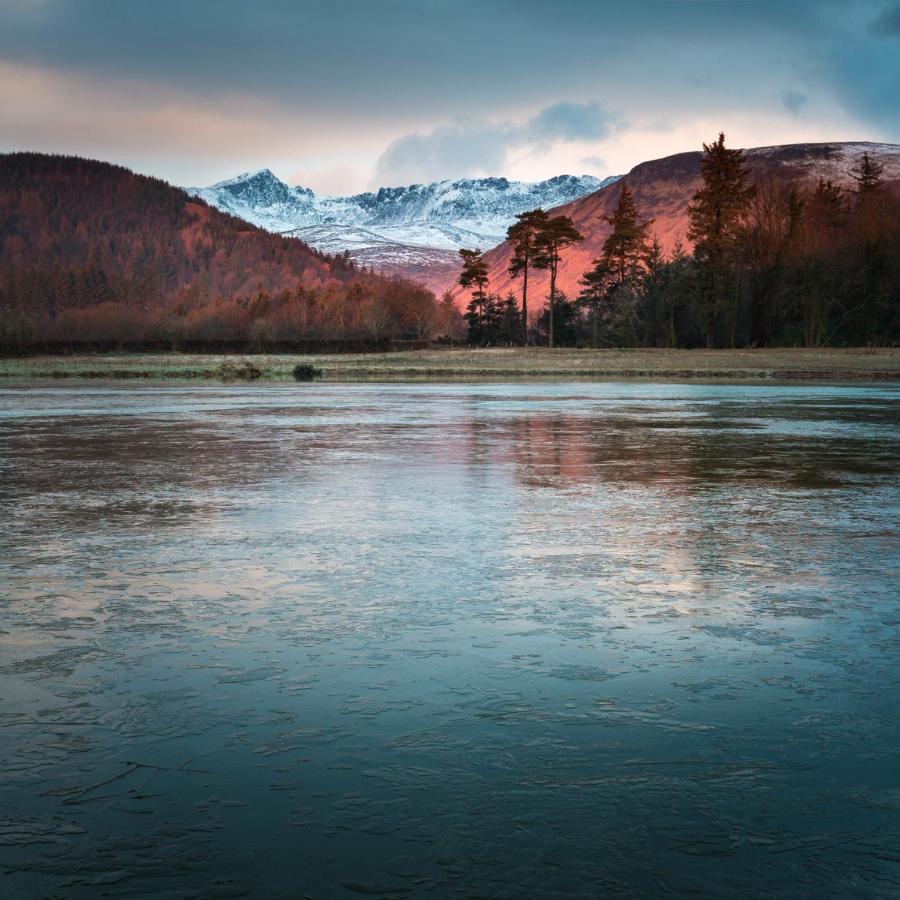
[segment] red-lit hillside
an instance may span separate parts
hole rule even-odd
[[[16,153],[0,156],[0,325],[10,341],[10,332],[21,332],[31,338],[113,338],[148,339],[176,331],[190,337],[245,338],[253,331],[281,338],[381,337],[418,328],[436,308],[434,298],[420,286],[359,272],[347,259],[321,254],[297,239],[277,236],[219,211],[165,183],[110,164],[72,157]]]
[[[900,187],[900,146],[883,144],[837,144],[790,145],[746,150],[746,163],[754,181],[774,178],[800,184],[813,184],[823,177],[848,188],[852,183],[851,171],[865,152],[884,165],[884,179],[894,187]],[[639,164],[623,180],[630,184],[642,216],[654,220],[651,230],[667,254],[679,238],[690,249],[687,239],[687,207],[700,184],[700,166],[702,154],[698,150]],[[560,266],[558,287],[571,297],[578,296],[579,280],[599,254],[610,229],[606,218],[614,212],[623,182],[617,182],[583,198],[555,209],[552,213],[569,215],[586,240],[566,251]],[[511,279],[507,272],[511,254],[509,245],[505,242],[485,255],[490,267],[491,290],[503,295],[510,290],[519,291],[520,283]],[[548,291],[546,274],[536,271],[530,274],[529,287],[535,298],[542,298]]]

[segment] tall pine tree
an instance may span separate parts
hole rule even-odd
[[[484,343],[486,338],[490,319],[493,312],[488,291],[488,268],[481,250],[461,249],[459,252],[463,265],[458,281],[459,285],[471,291],[471,298],[464,317],[467,321],[469,330],[468,335],[469,343],[478,345]]]
[[[703,184],[688,207],[689,221],[689,239],[695,242],[694,256],[700,271],[702,286],[702,314],[708,348],[715,345],[717,323],[724,314],[730,321],[733,342],[736,302],[734,278],[734,254],[743,218],[755,193],[755,187],[749,183],[742,150],[726,148],[724,133],[720,133],[718,140],[709,145],[705,144],[702,165]]]
[[[550,276],[548,335],[548,346],[552,348],[554,344],[554,330],[557,274],[562,252],[566,248],[584,239],[569,217],[560,215],[550,218],[539,228],[535,243],[534,267],[548,271]]]
[[[865,152],[857,166],[851,171],[857,185],[856,231],[864,246],[864,258],[860,273],[862,283],[859,292],[858,315],[861,325],[862,336],[867,344],[872,342],[878,330],[879,307],[883,307],[882,312],[886,312],[889,307],[897,305],[896,292],[886,287],[884,276],[890,267],[888,259],[890,251],[884,240],[886,219],[890,218],[890,211],[886,203],[883,178],[884,165],[871,158],[869,153]]]
[[[602,252],[617,285],[625,285],[637,283],[642,275],[648,247],[648,232],[653,220],[641,221],[637,206],[631,189],[628,184],[623,184],[616,210],[612,217],[606,217],[606,221],[612,226],[612,230],[603,245]]]
[[[636,339],[636,323],[633,318],[637,310],[637,297],[646,268],[648,249],[648,233],[651,221],[642,221],[631,189],[628,184],[623,184],[616,210],[612,217],[603,217],[611,226],[611,232],[603,244],[601,256],[581,280],[584,289],[579,296],[580,303],[592,310],[592,339],[595,346],[598,338],[598,323],[602,310],[605,318],[614,326],[620,340],[631,343]]]
[[[517,221],[507,229],[507,238],[512,244],[513,255],[507,271],[513,278],[521,274],[523,280],[522,289],[521,312],[522,344],[527,344],[528,313],[527,304],[528,276],[529,268],[533,266],[537,250],[536,244],[538,236],[548,219],[547,213],[540,208],[517,215]]]

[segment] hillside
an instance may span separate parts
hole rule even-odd
[[[900,187],[900,144],[845,143],[790,145],[750,149],[745,152],[746,163],[755,182],[775,178],[799,184],[811,184],[825,177],[844,187],[852,183],[851,171],[865,151],[885,165],[884,178],[895,187]],[[687,208],[700,183],[701,151],[680,154],[639,164],[624,177],[633,189],[636,201],[643,216],[654,220],[651,231],[659,240],[665,253],[669,253],[680,238],[687,248]],[[558,285],[571,298],[581,290],[578,281],[600,252],[609,230],[605,217],[611,216],[618,201],[621,185],[611,184],[594,193],[554,209],[554,214],[569,215],[586,240],[567,251],[560,266]],[[490,267],[491,289],[503,295],[509,290],[520,291],[520,283],[510,278],[507,271],[512,252],[505,242],[486,254]],[[546,275],[535,271],[530,277],[529,288],[535,297],[542,297],[548,289]]]
[[[183,331],[199,336],[238,337],[270,329],[328,337],[377,336],[407,327],[390,304],[434,308],[434,299],[416,285],[393,282],[358,272],[352,263],[317,252],[298,239],[276,235],[217,210],[166,183],[105,163],[72,157],[19,153],[0,156],[0,307],[4,332],[26,331],[34,336],[88,334],[97,337]],[[371,315],[371,303],[378,306],[377,315]]]

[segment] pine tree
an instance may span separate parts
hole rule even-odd
[[[859,163],[851,172],[857,184],[857,208],[855,212],[855,231],[864,248],[863,260],[859,272],[861,284],[857,314],[861,327],[861,335],[867,344],[876,339],[878,312],[879,307],[897,306],[896,292],[886,288],[883,275],[890,267],[888,259],[891,253],[884,241],[886,220],[891,216],[886,204],[887,198],[883,189],[883,177],[884,164],[874,161],[866,151]]]
[[[494,346],[500,344],[509,344],[509,339],[506,333],[506,303],[498,294],[488,293],[485,303],[483,345]]]
[[[464,264],[457,283],[464,288],[472,290],[471,298],[464,317],[469,325],[469,342],[477,345],[484,343],[489,310],[488,285],[488,267],[480,250],[460,249],[459,254]]]
[[[598,326],[603,306],[606,319],[619,328],[621,339],[632,343],[636,337],[634,317],[637,312],[637,302],[648,256],[649,247],[647,237],[651,221],[641,221],[632,190],[627,184],[623,184],[616,210],[612,217],[603,217],[611,226],[611,232],[603,244],[601,257],[594,261],[592,269],[586,272],[580,283],[585,287],[579,296],[580,304],[589,308],[592,314],[592,339],[595,346],[598,340]]]
[[[609,290],[612,279],[612,273],[605,258],[599,258],[594,261],[592,268],[585,273],[578,283],[583,286],[578,298],[579,305],[588,309],[590,313],[592,346],[597,348],[599,340],[599,328],[601,317],[601,312]]]
[[[674,243],[672,253],[665,265],[666,273],[666,287],[664,307],[665,327],[665,346],[673,348],[686,345],[690,335],[684,323],[684,319],[689,319],[695,303],[696,292],[695,285],[695,269],[693,257],[686,253],[683,242],[679,236]]]
[[[652,220],[642,222],[630,187],[625,183],[622,188],[616,211],[612,217],[605,217],[607,222],[612,226],[612,230],[603,245],[602,252],[608,267],[618,285],[632,284],[638,281],[643,270],[648,247],[647,236]]]
[[[705,144],[702,165],[703,186],[694,196],[688,208],[689,220],[689,239],[695,242],[694,256],[703,278],[702,310],[708,347],[714,346],[716,325],[722,312],[734,313],[733,290],[729,290],[732,271],[733,255],[743,218],[755,193],[755,187],[749,184],[742,151],[725,148],[725,133],[720,133],[718,140],[710,145]]]
[[[670,298],[669,281],[669,272],[659,240],[655,237],[647,247],[643,260],[644,270],[641,282],[641,309],[643,342],[645,346],[660,346],[665,337],[665,332],[668,319],[666,305]]]
[[[851,170],[852,175],[857,183],[857,191],[861,199],[877,192],[883,186],[883,178],[884,164],[876,161],[871,158],[868,152],[865,152],[858,165]]]
[[[518,342],[522,334],[521,319],[519,308],[513,293],[509,292],[505,300],[497,304],[498,322],[498,332],[502,342],[508,345],[512,345]]]
[[[527,305],[528,275],[529,268],[533,266],[537,250],[536,245],[538,236],[548,220],[547,214],[541,208],[517,215],[517,221],[507,229],[507,239],[512,243],[513,255],[508,268],[509,275],[516,278],[520,273],[523,277],[521,311],[522,343],[527,345],[528,312]]]
[[[548,297],[549,305],[548,346],[552,348],[554,344],[554,309],[557,297],[556,284],[558,269],[562,251],[575,243],[584,239],[568,216],[556,216],[548,219],[540,228],[535,243],[534,267],[548,271],[550,276],[550,292]]]

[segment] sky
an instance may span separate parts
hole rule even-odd
[[[285,180],[325,194],[347,194],[382,186],[488,174],[533,181],[559,174],[620,175],[642,161],[697,148],[724,130],[731,146],[754,146],[811,141],[866,140],[900,142],[900,1],[892,0],[339,0],[0,0],[0,152],[25,149],[83,155],[116,162],[184,186],[204,186],[244,171],[268,167]]]

